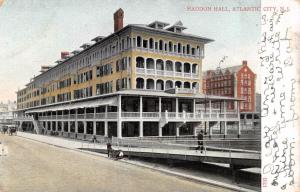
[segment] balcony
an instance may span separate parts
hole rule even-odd
[[[217,121],[224,121],[228,120],[233,121],[238,121],[239,117],[237,112],[218,112],[213,109],[211,113],[207,112],[201,111],[195,113],[187,112],[160,112],[162,113],[156,112],[122,112],[120,117],[124,120],[129,120],[133,121],[140,120],[153,120],[158,121],[163,118],[169,121],[178,121],[176,122],[185,121],[194,121],[194,122],[206,120]],[[118,119],[118,112],[109,112],[107,113],[97,113],[77,114],[77,116],[73,114],[69,116],[70,115],[54,116],[42,116],[38,119],[44,121],[53,120],[60,120],[65,121],[72,120],[70,121],[78,120],[91,119],[95,120],[114,119]]]
[[[199,79],[199,77],[197,73],[187,73],[174,71],[168,70],[160,70],[152,69],[138,68],[137,66],[136,71],[136,73],[139,74],[146,75],[150,75],[164,77],[182,77],[190,79]]]

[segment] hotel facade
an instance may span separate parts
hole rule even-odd
[[[182,31],[186,29],[180,21],[171,26],[167,23],[156,21],[146,25],[130,24],[123,27],[124,10],[120,9],[114,13],[114,33],[106,37],[99,36],[91,40],[95,43],[86,43],[81,46],[82,49],[71,52],[61,52],[61,58],[54,67],[43,67],[42,73],[32,79],[25,87],[17,92],[17,108],[15,120],[20,130],[34,132],[38,134],[55,134],[65,137],[89,140],[96,137],[138,137],[195,136],[200,129],[204,129],[207,134],[212,135],[214,125],[218,125],[218,133],[227,135],[227,125],[236,125],[236,134],[240,135],[239,107],[227,108],[227,103],[234,103],[237,107],[242,99],[223,96],[209,96],[202,93],[202,62],[205,52],[204,45],[214,40],[198,36],[187,34]],[[216,102],[218,107],[214,108]]]

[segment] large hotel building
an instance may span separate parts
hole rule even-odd
[[[17,95],[17,116],[15,120],[21,130],[34,132],[40,134],[49,134],[55,133],[64,137],[83,139],[88,139],[92,137],[152,137],[196,135],[201,128],[208,134],[213,134],[213,125],[218,124],[218,133],[227,135],[227,125],[236,125],[236,134],[240,135],[239,116],[239,108],[235,107],[227,110],[226,103],[233,103],[237,106],[241,99],[233,97],[221,96],[209,96],[202,93],[202,61],[204,57],[204,46],[214,40],[182,32],[186,29],[180,21],[171,26],[167,23],[156,21],[146,25],[131,24],[123,27],[124,10],[120,9],[114,13],[114,33],[105,37],[99,36],[91,40],[95,43],[86,43],[81,46],[82,49],[71,52],[61,52],[61,58],[54,67],[43,67],[42,73],[31,80],[24,89],[18,90]]]

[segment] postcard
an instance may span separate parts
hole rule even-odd
[[[164,192],[235,191],[290,192],[300,191],[299,150],[300,144],[299,115],[299,103],[300,7],[300,0],[139,0],[51,0],[0,0],[0,182],[0,192],[45,192],[64,191],[107,192],[124,191],[137,192],[146,191]]]

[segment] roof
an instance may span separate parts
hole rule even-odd
[[[233,66],[221,69],[221,72],[220,69],[212,70],[208,70],[203,72],[203,77],[209,76],[208,75],[208,73],[211,72],[215,73],[215,75],[219,75],[218,74],[222,75],[226,73],[227,71],[232,74],[236,73],[244,66],[242,65],[236,65],[238,66]]]
[[[178,98],[194,99],[211,100],[221,100],[238,101],[242,101],[245,99],[231,97],[219,96],[212,95],[198,94],[200,93],[194,94],[188,94],[190,95],[184,94],[175,94],[164,92],[165,91],[147,90],[129,89],[127,90],[123,90],[113,93],[106,94],[102,95],[98,95],[90,97],[79,99],[69,101],[61,102],[39,106],[23,109],[15,110],[18,111],[27,111],[33,109],[39,109],[46,108],[54,106],[60,106],[73,105],[74,103],[78,103],[82,102],[84,103],[88,101],[97,101],[99,99],[110,98],[119,95],[143,96],[156,97],[166,97],[171,98],[169,97]],[[98,102],[97,105],[102,105],[102,104]]]
[[[158,29],[150,27],[145,24],[130,24],[128,25],[127,25],[118,31],[107,36],[103,38],[97,42],[85,48],[77,54],[73,56],[76,56],[82,54],[83,54],[90,49],[91,49],[99,44],[103,43],[104,42],[108,39],[114,37],[116,37],[116,34],[119,34],[131,28],[133,28],[151,31],[153,32],[154,31],[163,34],[167,34],[175,36],[190,38],[201,42],[205,44],[208,43],[212,42],[215,40],[199,36],[186,33],[178,33],[166,30],[167,29]],[[73,58],[74,57],[69,57],[64,60],[53,67],[49,69],[49,70],[34,77],[34,79],[46,74],[53,70],[59,66],[60,66],[69,60]],[[93,41],[95,39],[94,37]],[[87,43],[83,44],[84,45]]]
[[[214,41],[215,40],[211,39],[200,36],[190,34],[181,32],[182,33],[172,32],[174,31],[169,31],[165,29],[154,28],[147,26],[149,25],[143,24],[130,24],[123,28],[130,27],[135,27],[140,29],[144,29],[152,31],[154,31],[166,34],[171,34],[175,36],[187,37],[196,39],[204,43],[209,43]]]
[[[168,23],[159,21],[155,21],[151,23],[146,26],[152,27],[156,25],[157,24],[159,24],[163,26],[164,27],[168,26],[170,24]]]

